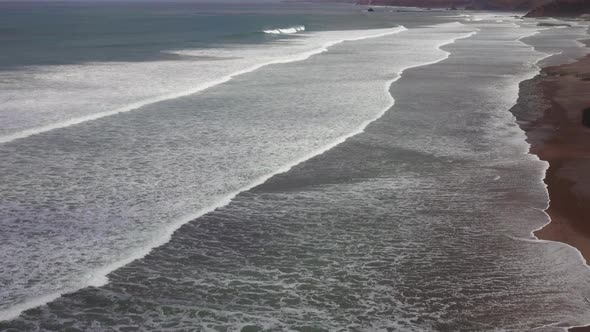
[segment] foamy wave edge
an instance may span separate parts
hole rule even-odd
[[[551,219],[549,215],[546,211],[550,204],[547,185],[544,180],[546,171],[549,167],[549,163],[540,159],[537,155],[529,152],[531,144],[527,142],[526,143],[529,149],[526,153],[537,159],[539,161],[545,163],[545,168],[543,172],[543,176],[541,180],[547,193],[547,203],[542,211],[546,216],[548,221],[538,228],[531,231],[530,234],[530,238],[511,237],[515,240],[542,243],[558,243],[570,247],[576,251],[580,259],[584,264],[584,265],[590,269],[590,266],[586,264],[586,261],[580,250],[575,247],[563,242],[558,241],[546,240],[538,238],[534,233],[542,229],[546,226],[551,223]],[[539,34],[541,31],[550,29],[537,29],[539,30],[529,35],[523,36],[517,40],[528,46],[536,52],[537,52],[541,55],[534,65],[537,69],[521,82],[534,78],[542,72],[541,62],[553,56],[560,54],[564,52],[550,53],[546,53],[538,50],[533,46],[524,42],[523,39]],[[585,44],[579,43],[585,48]],[[515,125],[516,123],[516,117],[515,120]],[[571,326],[570,328],[576,326]]]
[[[269,30],[263,30],[264,33],[269,34],[278,34],[276,35],[285,34],[295,34],[299,32],[302,32],[306,30],[306,27],[302,25],[298,26],[295,26],[287,28],[280,28]]]
[[[405,71],[409,69],[431,65],[446,60],[451,53],[441,49],[444,46],[452,44],[458,40],[468,38],[479,32],[473,31],[436,45],[436,49],[445,53],[441,58],[433,61],[406,67],[399,71],[394,79],[387,81],[384,85],[384,91],[390,98],[390,104],[373,118],[365,121],[355,130],[343,136],[321,148],[314,151],[307,155],[281,167],[274,172],[256,178],[248,185],[227,194],[214,204],[187,215],[173,222],[160,231],[158,237],[154,236],[152,242],[147,243],[144,247],[130,253],[128,257],[88,273],[86,279],[74,287],[50,294],[44,294],[36,298],[24,301],[0,312],[0,321],[5,321],[15,319],[24,311],[45,305],[65,295],[87,287],[101,287],[108,283],[108,274],[146,256],[153,250],[169,242],[175,231],[185,224],[226,205],[230,204],[237,195],[260,185],[276,175],[284,173],[299,164],[324,153],[341,144],[350,138],[364,132],[367,126],[380,118],[395,105],[395,100],[391,95],[389,91],[393,83],[400,79]],[[328,43],[319,51],[310,53],[303,59],[281,62],[273,62],[257,66],[259,68],[269,64],[291,62],[305,60],[313,55],[323,53],[331,46],[347,41],[351,41],[382,37],[409,30],[401,25],[392,31],[376,35],[332,42]],[[457,23],[445,23],[440,25],[461,24]],[[234,74],[226,80],[231,79],[239,74]],[[242,74],[250,71],[242,71]]]
[[[287,165],[275,172],[256,179],[249,185],[228,194],[212,205],[181,218],[168,226],[161,232],[159,237],[155,238],[143,248],[137,250],[124,259],[88,273],[85,279],[73,286],[58,292],[46,294],[21,302],[5,310],[0,310],[0,321],[12,320],[16,318],[24,311],[47,304],[66,294],[71,293],[86,287],[99,287],[108,283],[108,274],[136,260],[144,257],[154,249],[170,241],[172,234],[184,224],[230,203],[233,198],[239,194],[261,184],[274,175],[288,171],[291,167],[320,153],[313,153],[313,155],[299,160],[292,164]],[[190,95],[229,81],[235,77],[251,72],[268,65],[294,62],[306,60],[312,56],[326,52],[329,47],[345,42],[381,37],[398,33],[409,30],[402,26],[388,29],[375,29],[375,34],[368,36],[331,41],[317,49],[288,58],[280,58],[239,71],[197,88],[146,100],[134,103],[112,111],[99,113],[84,117],[75,118],[61,123],[36,128],[20,132],[16,134],[0,137],[0,143],[5,143],[56,129],[63,128],[117,114],[135,110],[146,105]]]
[[[125,106],[109,111],[101,112],[85,116],[74,118],[57,123],[29,129],[0,137],[0,144],[5,143],[39,134],[53,130],[63,128],[106,117],[139,109],[144,106],[191,95],[208,89],[227,82],[238,76],[255,71],[268,65],[279,64],[301,61],[305,60],[314,55],[326,52],[329,47],[344,42],[380,37],[401,32],[407,30],[404,26],[399,26],[394,28],[368,30],[376,33],[373,35],[342,39],[328,42],[314,50],[294,55],[290,57],[279,58],[266,62],[241,70],[207,83],[199,85],[191,89],[178,92],[150,98],[129,104]]]
[[[511,237],[513,240],[520,241],[543,244],[544,243],[557,243],[574,250],[581,262],[586,268],[590,269],[590,265],[588,265],[581,251],[577,248],[564,242],[540,239],[534,234],[548,225],[553,221],[547,211],[551,202],[549,197],[547,184],[545,182],[546,173],[549,167],[549,163],[540,159],[537,155],[530,152],[531,144],[525,141],[529,148],[527,153],[539,161],[544,163],[545,167],[541,181],[546,190],[547,200],[545,208],[541,210],[546,217],[547,222],[538,228],[530,231],[530,238]],[[552,28],[538,28],[536,32],[519,38],[518,41],[534,50],[542,55],[535,63],[536,70],[533,75],[524,80],[532,79],[542,72],[541,62],[553,56],[560,54],[564,52],[548,53],[540,51],[535,47],[523,41],[523,39],[536,35],[545,30],[549,30]],[[559,326],[559,328],[566,332],[573,328],[590,327],[590,324],[579,325]],[[547,326],[556,327],[565,323],[560,321],[550,324],[543,325],[536,328],[537,329],[543,328]],[[582,47],[588,47],[580,41],[586,37],[575,40]],[[514,116],[514,123],[520,128],[516,122],[516,118]],[[524,131],[521,132],[525,135]]]

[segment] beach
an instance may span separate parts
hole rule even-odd
[[[590,129],[584,125],[582,119],[584,110],[590,108],[590,56],[586,56],[573,63],[543,68],[537,77],[521,83],[519,101],[512,110],[531,145],[530,153],[549,163],[544,180],[547,187],[549,202],[546,212],[550,219],[549,223],[533,233],[538,239],[562,242],[575,247],[581,254],[587,265],[590,257],[590,176],[587,172],[590,168]],[[574,332],[590,332],[590,325],[568,329]]]
[[[418,331],[560,331],[589,323],[590,271],[572,245],[532,237],[550,220],[545,211],[549,198],[544,181],[548,164],[529,152],[533,140],[550,156],[564,154],[554,133],[583,135],[583,130],[565,131],[561,107],[554,112],[555,121],[543,122],[542,110],[551,106],[547,93],[565,110],[580,86],[569,67],[548,68],[539,76],[539,67],[575,61],[587,50],[577,41],[587,37],[587,26],[540,27],[537,20],[499,13],[422,11],[398,12],[378,7],[374,13],[349,5],[267,4],[155,4],[151,6],[102,4],[53,6],[54,12],[38,6],[13,5],[0,13],[0,35],[12,55],[0,63],[0,241],[4,269],[0,269],[0,331],[8,331]],[[587,151],[577,146],[555,166],[557,178]],[[71,34],[71,25],[85,33]],[[574,83],[562,89],[562,80]],[[572,189],[556,182],[563,191]]]
[[[563,242],[573,246],[581,252],[587,263],[590,256],[590,186],[590,177],[587,172],[590,167],[590,129],[582,124],[582,111],[590,106],[590,57],[585,57],[572,64],[544,68],[540,75],[525,84],[521,93],[538,94],[539,98],[521,98],[520,103],[528,103],[530,107],[537,110],[538,118],[532,118],[524,114],[515,114],[521,121],[531,147],[531,152],[550,164],[545,178],[550,200],[549,206],[546,211],[552,222],[534,233],[540,239]]]

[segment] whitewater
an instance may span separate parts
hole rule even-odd
[[[305,26],[293,26],[295,27],[284,28],[280,28],[268,30],[264,30],[264,33],[271,34],[294,34],[300,32],[305,31]]]
[[[557,330],[580,322],[586,312],[569,290],[588,275],[575,253],[559,244],[519,241],[546,221],[541,210],[547,199],[541,181],[544,164],[526,154],[528,147],[508,110],[517,98],[518,83],[536,74],[542,54],[521,41],[537,38],[549,48],[559,35],[505,15],[471,15],[434,25],[429,17],[401,20],[395,28],[314,31],[311,24],[265,24],[265,28],[252,30],[251,38],[264,38],[264,42],[162,50],[169,60],[126,62],[92,62],[50,66],[40,65],[1,71],[2,123],[0,202],[0,249],[4,260],[0,275],[0,328],[124,329],[140,326],[147,329],[229,329],[293,330],[313,325],[330,330],[346,327],[359,329],[440,330],[487,328]],[[553,48],[573,59],[579,53],[579,29],[569,29],[566,41]],[[525,209],[506,194],[523,190]],[[569,317],[559,317],[565,303],[579,309]],[[569,276],[558,275],[559,268],[568,268]]]
[[[163,206],[145,201],[146,205],[142,202],[132,203],[145,206],[138,211],[136,216],[125,213],[117,217],[107,210],[102,218],[99,211],[93,211],[89,220],[87,216],[89,207],[83,207],[79,198],[67,198],[68,187],[54,189],[56,194],[60,192],[60,197],[54,196],[62,204],[73,204],[80,211],[73,214],[63,211],[57,211],[58,215],[47,211],[48,216],[44,217],[44,222],[39,222],[39,226],[46,232],[50,228],[58,228],[63,227],[56,224],[65,215],[78,220],[76,225],[72,225],[61,234],[53,234],[42,240],[29,237],[30,231],[37,232],[41,230],[27,229],[12,230],[4,235],[3,250],[16,259],[25,261],[31,264],[24,275],[17,276],[24,280],[34,278],[41,281],[21,290],[18,284],[13,284],[18,288],[7,292],[8,297],[5,301],[5,308],[2,312],[2,319],[10,319],[15,317],[23,310],[51,301],[63,294],[88,286],[101,286],[107,282],[106,275],[116,269],[146,255],[153,248],[167,242],[172,234],[179,226],[219,207],[227,204],[238,193],[251,188],[264,182],[275,174],[287,171],[293,166],[327,150],[359,132],[368,124],[383,114],[392,104],[391,97],[387,91],[388,87],[399,75],[406,68],[428,64],[444,59],[445,52],[440,51],[439,47],[456,39],[468,37],[473,31],[466,35],[461,31],[467,29],[460,24],[456,23],[420,30],[433,32],[433,37],[418,43],[413,41],[415,35],[402,27],[391,29],[371,31],[322,32],[308,37],[314,46],[307,45],[304,40],[297,40],[294,47],[303,48],[308,51],[286,57],[281,53],[282,57],[275,56],[272,60],[256,65],[256,69],[269,64],[285,63],[304,60],[315,54],[326,52],[328,47],[332,47],[344,41],[362,41],[370,38],[380,41],[379,46],[389,41],[378,39],[384,37],[408,34],[399,40],[398,52],[412,52],[412,56],[408,56],[404,61],[399,60],[390,68],[391,76],[385,76],[381,79],[375,77],[371,78],[370,84],[363,84],[362,92],[372,94],[379,93],[373,97],[372,107],[366,107],[367,112],[359,114],[349,114],[345,117],[335,115],[344,111],[338,106],[342,103],[330,104],[330,98],[325,104],[318,99],[315,107],[323,107],[333,113],[326,120],[335,121],[330,132],[312,129],[320,125],[325,127],[329,122],[315,120],[316,123],[308,123],[311,129],[307,129],[302,133],[292,132],[285,127],[283,132],[270,132],[268,137],[279,138],[278,134],[295,143],[300,142],[303,137],[309,141],[311,137],[318,137],[308,144],[299,144],[289,147],[264,144],[265,148],[252,158],[243,160],[237,159],[230,160],[232,164],[246,163],[246,167],[242,170],[233,170],[221,167],[218,176],[208,170],[200,180],[191,175],[189,170],[174,172],[175,177],[184,173],[191,176],[186,180],[197,182],[189,185],[182,180],[181,185],[188,185],[182,190],[186,198],[179,202]],[[9,186],[15,187],[15,181],[28,183],[29,187],[33,186],[38,194],[42,194],[40,187],[41,183],[35,180],[31,175],[35,174],[36,179],[47,179],[38,173],[45,169],[50,178],[52,166],[48,167],[54,161],[61,163],[62,157],[55,153],[55,148],[51,148],[54,152],[41,163],[37,169],[34,165],[29,165],[26,171],[29,175],[23,178],[17,174],[7,177],[3,189]],[[75,186],[87,192],[83,195],[92,195],[98,200],[92,200],[93,204],[101,205],[108,202],[101,203],[101,192],[94,179],[108,182],[107,178],[112,178],[112,174],[96,175],[87,174],[82,176],[81,170],[71,169],[64,174],[69,174],[67,182],[71,186],[73,180],[77,182]],[[235,142],[231,152],[226,150],[208,157],[208,163],[223,164],[223,154],[232,155],[241,150],[247,153],[254,147]],[[67,127],[90,120],[96,120],[122,111],[117,110],[112,112],[94,114],[86,117],[51,125],[51,129],[57,129],[61,127]],[[219,50],[174,51],[177,53],[204,56],[214,54],[219,57],[233,55],[232,50],[223,49]],[[134,183],[131,188],[136,187],[139,180],[143,185],[151,184],[155,179],[149,180],[145,178],[146,169],[142,168],[140,173],[135,175],[127,174],[126,178]],[[126,200],[131,199],[135,196],[139,199],[145,200],[146,196],[136,189],[128,194],[117,193],[113,198],[122,203],[129,204]],[[94,164],[100,162],[101,156],[90,157],[88,151],[68,151],[68,158],[80,159],[91,161],[87,158],[95,159]],[[39,260],[32,256],[23,250],[25,246],[39,246],[47,255],[38,256]],[[82,145],[86,144],[92,129],[80,128],[88,133],[71,134]],[[254,54],[259,55],[265,50],[259,49],[253,50],[241,50],[239,54],[248,59],[252,59]],[[197,152],[197,148],[192,146],[190,150],[179,150],[184,159]],[[161,111],[153,109],[139,110],[138,114],[142,112],[150,112],[143,117],[158,116]],[[68,264],[63,270],[57,262],[65,258],[77,263],[73,265]],[[129,222],[113,224],[107,220],[114,217],[123,221],[128,218]],[[110,151],[108,157],[112,162],[116,160],[124,161]],[[16,206],[17,211],[24,214],[27,205]],[[359,90],[355,83],[351,82],[346,90],[352,89]],[[63,247],[63,239],[68,238],[72,239],[67,247]],[[138,154],[143,154],[147,151],[138,147],[134,147]],[[284,124],[288,126],[294,126],[297,131],[301,130],[300,126],[293,123]],[[321,76],[323,81],[333,75],[328,72]],[[14,271],[9,275],[3,275],[4,279],[15,278]],[[152,189],[159,189],[154,194],[161,194],[161,183]],[[201,123],[202,128],[211,130],[212,123],[205,125]],[[340,62],[333,66],[336,71],[344,62]],[[91,173],[102,172],[94,166]],[[184,92],[180,94],[175,94],[174,99],[188,93]],[[215,139],[201,139],[202,142],[215,141]],[[338,96],[338,98],[355,98],[353,94],[346,97]],[[113,168],[118,169],[118,161],[113,163]],[[35,204],[35,197],[26,205]],[[381,51],[373,56],[380,56],[386,51]],[[9,200],[14,198],[9,195],[2,198]],[[224,122],[222,125],[231,127],[231,123]],[[283,105],[277,105],[274,107],[283,107],[291,104],[287,103]],[[71,193],[78,195],[84,191],[75,191]],[[54,135],[62,135],[65,133],[56,131]],[[227,132],[235,137],[235,130]],[[10,149],[10,144],[5,144],[4,149]],[[219,176],[224,179],[225,183],[217,180]],[[120,147],[123,153],[127,153],[125,147]],[[140,212],[150,206],[158,210],[150,209]],[[111,174],[110,166],[104,169]],[[263,105],[269,105],[268,102],[259,101]],[[32,298],[28,297],[27,293],[36,295]],[[303,85],[292,82],[294,87]],[[32,152],[25,149],[24,154],[29,154]],[[146,156],[154,157],[154,151]],[[356,58],[347,61],[357,61],[362,59]],[[15,163],[18,156],[12,155]],[[15,209],[6,203],[3,206]],[[321,42],[322,48],[315,47]],[[108,131],[113,135],[112,126]],[[171,117],[169,110],[165,116]],[[115,211],[123,211],[122,206]],[[123,109],[129,110],[138,105]],[[357,69],[367,71],[366,67]],[[78,168],[76,162],[71,166]],[[115,202],[104,205],[105,208]],[[255,59],[260,62],[260,55]],[[95,224],[88,224],[92,219]],[[86,191],[92,187],[93,192]],[[76,156],[81,153],[87,156]],[[261,93],[271,93],[271,91],[265,91]],[[271,154],[279,153],[271,158]],[[158,162],[151,159],[150,163]],[[44,132],[38,129],[36,133]],[[245,142],[250,145],[255,142]],[[253,67],[246,70],[251,72]],[[350,101],[347,105],[354,105]],[[73,173],[80,173],[79,177]],[[236,180],[229,180],[234,176]],[[4,214],[10,211],[5,209]],[[450,40],[448,36],[454,36]],[[368,78],[372,76],[362,75]],[[79,137],[80,134],[87,137]],[[228,143],[220,141],[224,145]],[[300,155],[296,159],[292,157]],[[363,55],[362,61],[366,60]],[[337,86],[343,85],[339,82]],[[103,124],[97,123],[99,127]],[[76,131],[75,125],[72,129]],[[442,58],[438,53],[443,54]],[[393,47],[397,46],[394,42]],[[114,229],[110,228],[117,225]],[[170,98],[169,94],[166,98]],[[204,189],[208,187],[212,189]]]
[[[91,63],[76,65],[25,68],[18,71],[1,73],[4,86],[0,93],[0,100],[3,104],[0,115],[3,125],[0,129],[0,144],[56,129],[62,128],[137,109],[146,105],[190,95],[226,82],[237,76],[254,71],[267,65],[302,61],[313,55],[325,52],[328,47],[347,41],[378,37],[403,31],[403,27],[396,28],[352,31],[317,32],[290,43],[275,43],[248,48],[227,46],[222,49],[185,50],[163,51],[184,56],[182,61],[163,61],[143,63]],[[304,28],[297,27],[284,30],[276,30],[278,34],[303,31]],[[16,112],[22,113],[17,119],[11,115]],[[40,87],[36,89],[29,89],[31,85]],[[118,82],[114,86],[109,82]]]

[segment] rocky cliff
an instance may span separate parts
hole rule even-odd
[[[401,6],[431,7],[434,8],[449,8],[453,6],[460,8],[483,10],[517,10],[526,11],[548,3],[552,0],[359,0],[357,4],[366,5],[378,5]]]
[[[506,10],[527,11],[550,2],[551,0],[473,0],[470,9],[495,10]]]
[[[580,16],[586,14],[590,14],[590,0],[554,0],[548,3],[538,6],[527,14],[526,17],[569,17],[573,16],[575,17]]]
[[[590,15],[590,0],[356,0],[357,4],[362,5],[385,6],[401,6],[431,8],[461,8],[473,10],[486,10],[517,11],[528,12],[527,17],[541,17],[545,16],[558,17],[576,17],[586,14]],[[285,0],[289,1],[335,2],[355,2],[355,0]]]

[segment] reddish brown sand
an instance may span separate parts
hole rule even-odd
[[[564,242],[578,248],[589,262],[590,258],[590,129],[582,125],[582,111],[590,106],[590,56],[573,64],[556,67],[550,67],[543,70],[547,77],[541,82],[544,95],[551,102],[551,107],[545,111],[544,116],[536,122],[531,131],[544,127],[553,129],[553,133],[548,137],[535,141],[531,141],[532,147],[531,151],[550,164],[545,181],[548,186],[550,201],[550,206],[547,211],[551,218],[551,223],[534,234],[540,238]]]
[[[590,129],[582,125],[582,111],[590,107],[590,55],[575,63],[561,66],[544,68],[543,73],[546,77],[540,81],[544,97],[551,104],[543,116],[527,129],[527,135],[532,146],[531,152],[538,155],[540,159],[548,161],[550,165],[545,177],[550,199],[550,205],[547,211],[552,221],[534,234],[542,239],[564,242],[580,250],[586,259],[586,263],[590,263]],[[570,329],[575,332],[590,331],[590,327]]]

